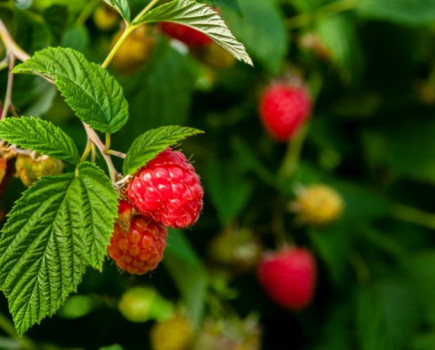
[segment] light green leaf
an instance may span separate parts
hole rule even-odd
[[[136,20],[134,24],[157,22],[163,21],[181,24],[195,29],[207,35],[217,43],[233,55],[238,59],[248,64],[252,65],[252,61],[247,53],[243,44],[238,42],[225,23],[215,11],[206,5],[198,3],[192,0],[175,0],[160,6],[148,12]]]
[[[127,0],[105,0],[103,1],[109,5],[110,5],[116,9],[127,22],[130,22],[131,19],[130,14],[130,10],[129,5]]]
[[[29,60],[15,67],[14,73],[35,74],[53,80],[68,104],[74,111],[78,117],[95,129],[104,132],[113,133],[119,130],[126,122],[128,118],[128,104],[123,94],[123,90],[117,81],[105,70],[96,64],[88,61],[82,53],[69,48],[58,48],[46,48],[38,52]]]
[[[141,135],[134,141],[129,150],[124,161],[123,168],[124,174],[131,174],[135,172],[158,154],[163,151],[168,147],[174,145],[187,137],[203,133],[203,131],[194,128],[175,126],[165,126],[159,128],[150,130]]]
[[[23,117],[21,118],[11,118],[3,119],[0,123],[0,139],[12,144],[63,160],[73,164],[77,164],[80,158],[76,145],[72,139],[58,127],[48,121],[37,118],[29,117]]]
[[[68,173],[63,175],[42,177],[34,186],[30,187],[18,201],[8,216],[8,220],[3,228],[0,240],[0,288],[8,299],[9,307],[19,334],[23,334],[30,326],[55,313],[64,302],[69,294],[75,291],[87,266],[101,269],[117,211],[117,193],[110,181],[99,168],[90,163],[81,163],[75,173]]]

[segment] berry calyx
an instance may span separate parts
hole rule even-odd
[[[140,169],[138,173],[129,184],[127,192],[129,199],[139,213],[152,218],[157,222],[169,227],[176,228],[185,228],[194,224],[197,220],[202,209],[203,203],[203,190],[201,186],[200,180],[193,167],[182,153],[168,149],[159,154],[151,161],[147,165]]]
[[[260,102],[259,111],[263,125],[271,136],[276,140],[282,142],[286,141],[295,136],[300,128],[310,115],[312,106],[309,96],[305,88],[284,83],[278,83],[269,87],[262,95]]]
[[[199,47],[203,47],[209,45],[213,42],[211,38],[201,32],[187,26],[175,23],[167,22],[160,22],[159,25],[160,30],[169,37],[180,41],[186,44],[189,48]]]
[[[291,210],[296,212],[297,218],[298,221],[303,224],[307,224],[317,226],[325,225],[339,218],[343,211],[343,207],[344,207],[342,198],[339,193],[329,186],[323,185],[313,185],[306,188],[302,188],[298,192],[296,200],[290,204]]]
[[[267,254],[266,254],[260,263],[258,269],[258,278],[268,296],[278,304],[286,308],[293,310],[301,310],[311,303],[313,298],[316,278],[316,263],[312,254],[309,250],[301,248],[295,248]]]
[[[49,175],[54,175],[62,173],[64,165],[60,160],[43,155],[35,158],[25,155],[18,155],[16,159],[15,165],[17,174],[15,175],[19,177],[25,186],[30,186],[40,178],[38,177]]]
[[[109,255],[117,264],[121,269],[133,274],[142,275],[156,268],[163,257],[163,253],[166,246],[167,232],[166,228],[148,218],[137,216],[132,220],[128,231],[123,230],[119,224],[115,224],[114,228],[114,232],[111,238],[108,250]]]

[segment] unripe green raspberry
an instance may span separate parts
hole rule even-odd
[[[47,175],[54,175],[62,173],[64,165],[60,160],[46,156],[40,156],[33,159],[32,157],[25,155],[18,155],[15,163],[17,175],[16,176],[20,178],[24,185],[28,187],[38,180],[39,177]]]
[[[186,350],[191,349],[193,338],[193,332],[188,319],[182,315],[177,315],[171,319],[160,323],[155,324],[151,330],[150,336],[152,348],[154,350]]]
[[[332,188],[326,185],[312,185],[298,191],[296,200],[289,205],[292,211],[296,212],[298,221],[304,224],[319,226],[327,224],[339,218],[342,213],[344,205],[341,195]]]

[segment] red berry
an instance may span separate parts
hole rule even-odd
[[[268,254],[262,260],[258,269],[258,274],[259,280],[267,294],[278,304],[292,310],[298,310],[302,309],[311,303],[313,297],[316,277],[316,263],[314,258],[310,251],[300,248],[287,249],[280,252]]]
[[[168,148],[157,156],[139,171],[138,175],[130,182],[128,189],[128,198],[134,205],[137,211],[143,215],[151,217],[156,221],[166,226],[174,228],[183,228],[188,227],[196,222],[202,209],[203,201],[202,202],[203,192],[199,178],[192,166],[181,152],[173,151]]]
[[[110,244],[108,248],[108,252],[112,259],[114,259],[120,268],[132,274],[142,275],[154,269],[163,258],[163,252],[166,246],[167,232],[166,228],[148,218],[137,216],[132,221],[128,231],[123,230],[119,224],[115,224],[114,232],[111,238]]]
[[[294,86],[282,83],[270,86],[264,93],[261,98],[259,109],[260,114],[263,124],[272,137],[278,141],[286,141],[295,135],[305,120],[310,116],[311,110],[311,102],[307,92],[303,87]]]
[[[196,47],[202,47],[210,45],[213,40],[206,35],[190,27],[175,23],[167,22],[160,22],[159,26],[162,32],[164,32],[168,36],[172,38],[176,39],[184,43],[191,48]]]

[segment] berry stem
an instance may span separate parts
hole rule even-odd
[[[12,103],[12,99],[13,77],[12,71],[14,67],[16,58],[13,54],[9,53],[9,65],[8,80],[7,84],[6,95],[4,101],[4,106],[3,111],[2,111],[0,116],[0,120],[7,117],[7,114],[10,109],[12,113],[15,117],[16,115],[15,109]]]
[[[124,31],[121,36],[115,44],[109,54],[104,61],[101,66],[102,68],[106,69],[121,46],[126,39],[135,29],[141,25],[142,24],[132,24],[137,21],[151,9],[159,0],[153,0],[133,19],[132,23],[127,23],[125,28]]]
[[[88,138],[88,141],[85,149],[83,154],[82,155],[80,159],[80,163],[85,161],[89,155],[92,149],[92,143]]]
[[[397,203],[394,203],[390,209],[390,215],[395,218],[399,220],[407,222],[412,223],[435,230],[435,215],[430,213],[425,212],[418,209]]]
[[[3,42],[8,52],[23,62],[30,58],[30,56],[23,50],[17,45],[10,35],[6,27],[1,19],[0,20],[0,38]]]
[[[297,167],[299,163],[301,153],[304,142],[305,141],[309,125],[310,124],[306,123],[301,128],[295,137],[289,140],[286,153],[284,159],[280,168],[278,174],[281,178],[288,179],[292,176]]]

